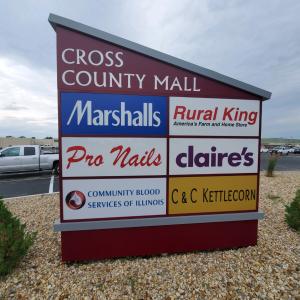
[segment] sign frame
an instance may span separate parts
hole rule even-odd
[[[66,177],[60,176],[59,180],[61,189],[60,200],[60,220],[55,223],[54,230],[61,231],[62,247],[62,261],[68,261],[90,259],[99,259],[132,255],[150,255],[168,252],[172,253],[219,248],[220,249],[253,245],[257,244],[257,230],[258,220],[264,216],[258,211],[259,199],[259,178],[260,160],[257,161],[258,172],[251,173],[178,175],[170,175],[170,139],[174,138],[225,139],[258,139],[258,158],[260,152],[261,134],[262,101],[269,99],[272,93],[207,69],[186,62],[159,52],[65,18],[50,14],[49,21],[57,33],[58,87],[58,118],[59,130],[60,170],[62,170],[62,137],[83,137],[83,135],[69,134],[63,134],[62,129],[61,109],[62,93],[102,93],[166,97],[167,105],[166,119],[167,123],[167,131],[165,135],[158,137],[167,139],[166,166],[168,175],[162,176],[122,176],[122,178],[166,178],[166,200],[169,200],[169,179],[173,177],[257,175],[257,194],[256,209],[234,212],[220,212],[189,214],[169,215],[167,203],[167,215],[158,217],[148,216],[101,219],[63,220],[63,180],[79,180],[83,177]],[[152,62],[156,66],[160,65],[170,72],[182,72],[183,76],[189,74],[200,78],[204,89],[196,89],[190,92],[186,91],[174,92],[153,90],[153,94],[148,88],[139,91],[113,88],[104,88],[100,90],[90,87],[67,86],[62,83],[61,78],[60,52],[62,48],[62,36],[70,35],[70,39],[64,39],[67,43],[75,41],[71,36],[78,36],[82,40],[87,39],[121,49],[132,57],[137,56],[148,64]],[[169,115],[170,97],[203,98],[210,98],[238,100],[242,101],[246,100],[259,101],[259,130],[258,135],[252,136],[223,135],[217,136],[182,136],[170,135]],[[115,138],[120,135],[107,135],[91,134],[84,137],[110,137]],[[122,135],[122,137],[146,137],[143,135]],[[103,239],[111,245],[106,249],[102,244]],[[234,232],[233,236],[227,238],[228,231]],[[111,178],[113,176],[102,176],[98,179]],[[138,245],[134,242],[138,239],[143,242]],[[91,176],[84,179],[94,179],[99,177]],[[124,248],[117,247],[123,241]]]

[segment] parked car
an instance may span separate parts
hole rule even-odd
[[[270,153],[277,153],[277,151],[280,147],[278,145],[277,147],[269,148],[268,151]]]
[[[296,147],[295,149],[294,147],[294,153],[296,154],[300,154],[300,147]]]
[[[291,148],[285,147],[281,146],[283,147],[275,147],[268,152],[273,153],[277,153],[281,155],[288,155],[290,153],[289,150]]]
[[[36,145],[18,145],[16,146],[6,147],[0,151],[0,173],[11,172],[35,171],[48,170],[54,170],[58,175],[59,171],[59,158],[58,154],[42,154],[40,146]]]
[[[260,151],[262,153],[268,153],[269,152],[268,148],[261,148]]]

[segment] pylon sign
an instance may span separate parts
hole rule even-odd
[[[271,93],[225,76],[73,21],[51,14],[49,20],[57,35],[57,70],[60,159],[60,220],[54,224],[55,231],[62,231],[62,260],[98,259],[112,257],[193,251],[197,250],[255,245],[257,241],[257,223],[263,214],[258,211],[259,193],[259,157],[262,101],[270,98]]]

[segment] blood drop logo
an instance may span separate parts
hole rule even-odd
[[[85,195],[82,192],[78,191],[72,191],[68,193],[65,200],[67,205],[70,209],[77,210],[81,208],[85,205],[86,199]]]

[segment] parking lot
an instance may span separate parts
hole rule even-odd
[[[53,175],[51,171],[45,172],[26,173],[18,174],[0,175],[0,196],[7,198],[23,196],[36,194],[40,194],[58,192],[59,188],[58,177]]]
[[[278,156],[278,161],[275,170],[282,171],[299,171],[300,169],[300,155],[298,154],[290,154],[288,155]],[[260,168],[261,172],[267,169],[268,162],[270,155],[269,153],[261,153]]]
[[[58,176],[53,175],[51,171],[41,172],[17,174],[10,174],[0,175],[0,196],[7,198],[15,197],[38,194],[51,193],[59,191],[59,185]],[[300,171],[300,155],[291,154],[287,156],[280,156],[277,164],[275,170],[282,171]],[[266,170],[268,162],[270,155],[267,153],[261,153],[261,160],[260,167],[261,171]]]

